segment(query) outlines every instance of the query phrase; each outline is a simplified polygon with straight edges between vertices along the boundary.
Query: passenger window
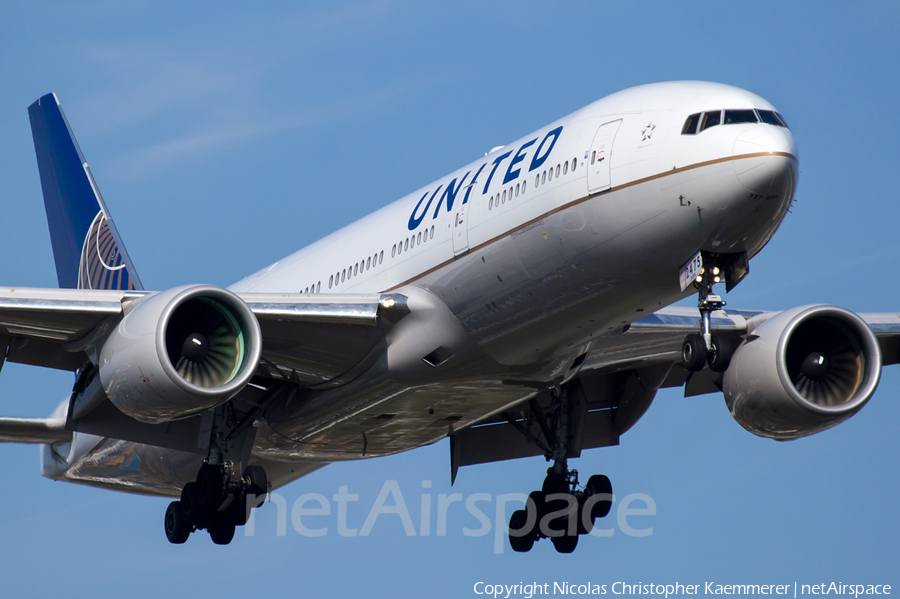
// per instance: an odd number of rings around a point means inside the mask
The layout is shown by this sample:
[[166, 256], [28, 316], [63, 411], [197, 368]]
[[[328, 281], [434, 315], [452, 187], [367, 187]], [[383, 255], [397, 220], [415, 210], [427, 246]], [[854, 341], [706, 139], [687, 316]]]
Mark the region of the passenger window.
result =
[[541, 175], [541, 183], [545, 183], [546, 181], [546, 171], [543, 171]]
[[692, 135], [697, 133], [697, 126], [700, 120], [701, 113], [696, 113], [689, 116], [686, 120], [683, 127], [681, 134], [684, 135]]
[[331, 275], [330, 279], [329, 280], [329, 289], [332, 288], [333, 285], [334, 275]]
[[396, 253], [396, 244], [395, 244], [392, 249], [392, 253], [391, 256], [394, 257], [395, 257]]
[[721, 111], [717, 111], [713, 112], [707, 112], [703, 114], [700, 130], [701, 131], [705, 130], [713, 126], [720, 124], [721, 116]]
[[316, 293], [320, 293], [321, 285], [321, 281], [319, 281], [316, 286]]
[[420, 244], [422, 240], [422, 234], [420, 231], [417, 236], [417, 243], [419, 243]]
[[725, 116], [724, 123], [725, 125], [732, 124], [753, 123], [757, 123], [757, 117], [754, 110], [725, 110]]
[[522, 184], [522, 193], [524, 194], [526, 190], [527, 181], [523, 181]]
[[592, 166], [595, 162], [596, 152], [594, 149], [591, 154], [591, 164]]
[[502, 194], [502, 201], [501, 203], [505, 204], [506, 198], [506, 191], [504, 190]]
[[434, 230], [434, 225], [432, 225], [430, 235], [431, 238], [433, 238], [435, 229]]
[[341, 274], [341, 279], [342, 283], [345, 279], [346, 275], [346, 269], [344, 269]]
[[547, 177], [548, 182], [551, 181], [552, 181], [553, 175], [553, 170], [551, 167], [548, 172], [548, 179]]
[[563, 164], [563, 175], [565, 175], [567, 173], [568, 169], [568, 161], [564, 163]]
[[404, 246], [404, 250], [408, 250], [409, 246], [409, 240], [408, 238], [405, 242]]
[[560, 167], [559, 163], [556, 168], [555, 175], [557, 177], [559, 177], [560, 173]]
[[577, 163], [577, 159], [573, 157], [572, 162], [572, 168], [571, 166], [573, 173], [576, 169]]
[[491, 196], [489, 202], [489, 210], [492, 210], [493, 204], [494, 199], [493, 196]]
[[518, 183], [515, 188], [515, 193], [516, 197], [518, 197], [520, 188], [520, 186]]

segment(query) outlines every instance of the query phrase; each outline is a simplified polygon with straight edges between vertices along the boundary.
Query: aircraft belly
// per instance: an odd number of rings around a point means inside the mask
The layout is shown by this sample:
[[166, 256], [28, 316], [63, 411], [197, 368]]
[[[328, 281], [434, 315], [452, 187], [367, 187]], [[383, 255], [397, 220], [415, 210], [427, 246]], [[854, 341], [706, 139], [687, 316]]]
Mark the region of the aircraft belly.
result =
[[[137, 494], [179, 497], [184, 484], [194, 480], [202, 463], [202, 456], [192, 453], [162, 448], [144, 444], [80, 434], [76, 434], [72, 446], [42, 445], [43, 475], [48, 478]], [[327, 462], [306, 460], [287, 462], [270, 460], [254, 451], [249, 463], [262, 465], [265, 469], [271, 488], [276, 489], [324, 466]]]

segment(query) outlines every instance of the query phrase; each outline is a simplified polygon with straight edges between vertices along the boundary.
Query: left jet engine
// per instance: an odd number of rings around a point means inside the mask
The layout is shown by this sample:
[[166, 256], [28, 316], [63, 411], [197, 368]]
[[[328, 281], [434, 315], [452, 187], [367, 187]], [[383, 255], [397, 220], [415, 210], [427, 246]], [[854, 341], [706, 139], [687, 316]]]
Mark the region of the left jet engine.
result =
[[99, 377], [107, 396], [122, 412], [142, 422], [159, 423], [184, 417], [220, 405], [235, 396], [251, 380], [260, 358], [262, 345], [259, 323], [247, 305], [232, 292], [213, 286], [197, 285], [180, 287], [154, 294], [125, 309], [127, 313], [103, 344], [99, 358]]

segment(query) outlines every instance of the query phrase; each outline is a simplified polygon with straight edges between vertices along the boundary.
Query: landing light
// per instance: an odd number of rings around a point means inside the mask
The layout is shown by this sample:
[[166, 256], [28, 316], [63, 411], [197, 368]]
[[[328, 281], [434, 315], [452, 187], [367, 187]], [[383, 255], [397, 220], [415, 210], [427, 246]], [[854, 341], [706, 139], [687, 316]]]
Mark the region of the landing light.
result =
[[395, 305], [395, 301], [391, 298], [386, 299], [382, 301], [382, 306], [387, 309], [391, 308]]

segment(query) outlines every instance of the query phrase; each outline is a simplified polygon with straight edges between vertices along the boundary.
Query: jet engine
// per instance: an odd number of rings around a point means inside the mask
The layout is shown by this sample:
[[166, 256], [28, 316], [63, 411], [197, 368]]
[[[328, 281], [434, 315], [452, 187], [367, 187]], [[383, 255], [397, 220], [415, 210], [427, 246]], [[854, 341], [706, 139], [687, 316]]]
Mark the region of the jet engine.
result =
[[260, 358], [262, 345], [260, 328], [255, 316], [246, 304], [231, 292], [218, 287], [198, 285], [175, 288], [149, 296], [129, 309], [103, 344], [99, 358], [99, 377], [108, 397], [122, 412], [142, 422], [158, 423], [180, 418], [220, 405], [235, 396], [253, 376]]
[[860, 410], [874, 393], [881, 374], [881, 354], [878, 342], [867, 324], [856, 314], [836, 306], [815, 305], [796, 308], [782, 312], [763, 323], [749, 334], [735, 352], [723, 380], [724, 397], [731, 414], [742, 427], [756, 435], [781, 440], [791, 440], [823, 431], [844, 421]]

